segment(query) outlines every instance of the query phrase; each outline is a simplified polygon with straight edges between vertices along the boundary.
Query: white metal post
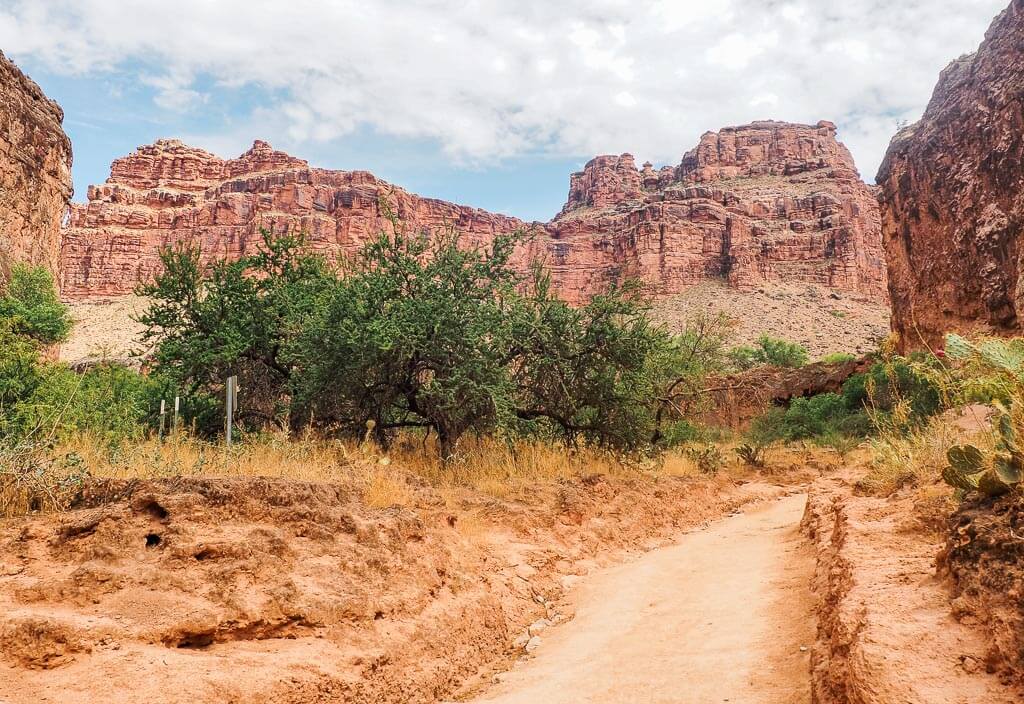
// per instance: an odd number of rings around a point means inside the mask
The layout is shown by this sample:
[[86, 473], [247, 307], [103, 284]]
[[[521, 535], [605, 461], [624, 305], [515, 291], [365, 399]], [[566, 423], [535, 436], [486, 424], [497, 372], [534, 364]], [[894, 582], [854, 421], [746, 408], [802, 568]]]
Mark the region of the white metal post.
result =
[[232, 434], [234, 403], [234, 387], [235, 377], [231, 376], [227, 378], [226, 391], [226, 443], [229, 448], [232, 443]]

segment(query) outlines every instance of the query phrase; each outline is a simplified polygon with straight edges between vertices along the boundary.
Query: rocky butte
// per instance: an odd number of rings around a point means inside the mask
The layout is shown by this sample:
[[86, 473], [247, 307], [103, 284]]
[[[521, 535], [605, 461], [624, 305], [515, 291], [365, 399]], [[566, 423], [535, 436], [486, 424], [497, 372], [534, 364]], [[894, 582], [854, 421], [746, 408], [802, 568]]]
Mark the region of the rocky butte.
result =
[[60, 260], [61, 227], [72, 192], [71, 170], [72, 154], [70, 142], [62, 128], [63, 112], [57, 104], [46, 97], [40, 88], [0, 52], [0, 275], [14, 262], [19, 261], [42, 265], [57, 273]]
[[673, 294], [710, 277], [722, 278], [741, 289], [772, 281], [817, 283], [882, 301], [886, 287], [877, 204], [872, 190], [860, 180], [849, 151], [836, 140], [836, 126], [824, 121], [812, 126], [767, 121], [710, 133], [674, 167], [636, 166], [631, 155], [596, 157], [571, 178], [567, 204], [550, 223], [534, 223], [412, 194], [364, 172], [317, 169], [260, 141], [238, 159], [225, 160], [174, 140], [161, 140], [115, 161], [106, 184], [90, 187], [87, 204], [74, 204], [63, 244], [63, 295], [69, 299], [122, 295], [159, 270], [158, 248], [180, 241], [199, 243], [206, 257], [235, 257], [257, 246], [260, 229], [304, 232], [311, 247], [327, 253], [352, 252], [387, 225], [380, 202], [386, 201], [407, 227], [431, 231], [451, 226], [481, 244], [500, 233], [524, 228], [535, 233], [519, 264], [531, 256], [544, 258], [562, 295], [573, 302], [582, 300], [626, 278], [639, 277], [649, 284], [653, 295]]
[[878, 175], [884, 242], [888, 260], [894, 326], [905, 348], [940, 345], [943, 333], [952, 331], [1021, 335], [1024, 297], [1021, 239], [1024, 203], [1024, 0], [1015, 0], [995, 19], [977, 53], [956, 60], [943, 71], [922, 120], [896, 134]]

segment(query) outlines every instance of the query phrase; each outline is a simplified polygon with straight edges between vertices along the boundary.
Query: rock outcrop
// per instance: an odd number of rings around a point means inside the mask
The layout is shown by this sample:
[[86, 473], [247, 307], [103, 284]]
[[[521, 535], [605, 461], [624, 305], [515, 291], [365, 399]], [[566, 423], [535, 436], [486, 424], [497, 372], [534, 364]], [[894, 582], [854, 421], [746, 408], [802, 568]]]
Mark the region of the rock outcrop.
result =
[[977, 53], [955, 60], [943, 72], [922, 120], [896, 134], [878, 176], [884, 239], [889, 271], [894, 326], [905, 349], [940, 344], [943, 333], [950, 331], [1020, 334], [1024, 320], [1024, 291], [1021, 241], [1024, 193], [1024, 0], [1014, 0], [992, 25]]
[[243, 156], [227, 161], [176, 140], [162, 140], [115, 161], [106, 184], [89, 187], [87, 205], [73, 204], [70, 223], [63, 240], [63, 295], [70, 299], [125, 294], [160, 270], [159, 248], [185, 241], [198, 244], [207, 258], [239, 256], [259, 245], [261, 227], [276, 232], [298, 231], [304, 233], [310, 248], [330, 254], [355, 251], [373, 235], [390, 226], [380, 203], [383, 198], [408, 227], [434, 230], [448, 226], [456, 227], [478, 242], [526, 225], [512, 218], [416, 196], [362, 171], [334, 171], [314, 168], [258, 140]]
[[649, 163], [638, 173], [630, 155], [597, 158], [572, 177], [568, 204], [547, 227], [556, 278], [565, 288], [581, 284], [589, 291], [597, 290], [611, 278], [638, 277], [649, 283], [656, 294], [671, 294], [706, 279], [721, 277], [737, 288], [749, 288], [768, 281], [815, 283], [880, 299], [884, 297], [885, 271], [880, 240], [877, 206], [872, 190], [859, 179], [850, 152], [836, 140], [835, 125], [823, 121], [815, 127], [776, 122], [760, 122], [705, 134], [698, 147], [685, 155], [680, 165], [654, 171]]
[[61, 226], [72, 193], [71, 170], [72, 152], [70, 142], [62, 128], [63, 112], [57, 104], [46, 97], [40, 88], [0, 52], [0, 275], [13, 262], [21, 261], [45, 266], [56, 273], [59, 267]]
[[451, 225], [478, 243], [516, 229], [533, 230], [535, 235], [519, 261], [541, 256], [551, 270], [555, 284], [567, 300], [580, 301], [627, 277], [639, 277], [649, 284], [653, 294], [671, 294], [713, 276], [743, 289], [769, 280], [817, 283], [882, 299], [886, 288], [877, 207], [872, 190], [859, 179], [849, 152], [835, 139], [835, 127], [826, 121], [814, 126], [761, 122], [711, 133], [675, 167], [637, 169], [631, 155], [597, 157], [571, 178], [568, 202], [555, 219], [543, 225], [411, 194], [362, 171], [348, 172], [314, 168], [259, 141], [243, 156], [227, 161], [174, 140], [159, 141], [115, 162], [106, 184], [89, 188], [88, 204], [74, 206], [63, 244], [63, 294], [71, 299], [124, 294], [159, 270], [158, 247], [185, 240], [199, 243], [207, 256], [238, 256], [259, 242], [259, 228], [305, 232], [312, 248], [328, 253], [351, 252], [388, 224], [380, 202], [385, 200], [408, 228], [434, 230]]

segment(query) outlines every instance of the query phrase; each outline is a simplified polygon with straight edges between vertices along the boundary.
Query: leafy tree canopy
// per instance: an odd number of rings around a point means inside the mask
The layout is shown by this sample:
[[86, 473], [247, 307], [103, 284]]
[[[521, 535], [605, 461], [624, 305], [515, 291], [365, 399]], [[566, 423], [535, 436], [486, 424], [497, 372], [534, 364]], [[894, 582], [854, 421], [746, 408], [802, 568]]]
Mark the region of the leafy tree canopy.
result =
[[40, 345], [46, 346], [64, 341], [70, 333], [72, 322], [69, 311], [58, 297], [52, 275], [44, 267], [32, 267], [16, 263], [11, 270], [10, 277], [5, 286], [0, 287], [0, 320], [12, 333], [27, 338]]

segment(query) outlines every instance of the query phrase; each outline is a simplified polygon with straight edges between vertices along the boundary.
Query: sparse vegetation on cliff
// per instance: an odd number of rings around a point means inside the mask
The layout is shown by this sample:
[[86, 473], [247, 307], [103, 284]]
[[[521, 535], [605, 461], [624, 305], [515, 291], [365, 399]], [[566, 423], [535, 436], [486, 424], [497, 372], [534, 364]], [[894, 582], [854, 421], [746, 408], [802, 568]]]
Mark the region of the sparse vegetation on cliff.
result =
[[806, 348], [799, 344], [766, 335], [762, 335], [757, 341], [755, 345], [742, 345], [729, 350], [728, 357], [732, 364], [739, 370], [746, 370], [761, 365], [769, 365], [784, 368], [798, 368], [808, 363], [809, 356]]

